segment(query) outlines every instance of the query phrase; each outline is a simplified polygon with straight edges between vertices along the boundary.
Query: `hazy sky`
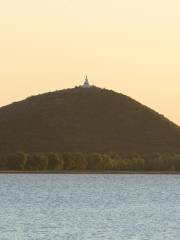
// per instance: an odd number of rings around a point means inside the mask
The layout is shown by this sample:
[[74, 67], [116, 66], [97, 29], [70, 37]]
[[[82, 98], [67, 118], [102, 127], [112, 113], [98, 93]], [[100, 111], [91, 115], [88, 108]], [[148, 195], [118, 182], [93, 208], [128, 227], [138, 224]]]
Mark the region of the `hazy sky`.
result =
[[71, 87], [81, 84], [85, 75], [88, 74], [91, 83], [98, 86], [116, 90], [128, 95], [158, 111], [180, 125], [180, 113], [179, 109], [180, 101], [180, 0], [174, 0], [5, 0], [0, 2], [0, 106], [10, 103], [38, 93]]

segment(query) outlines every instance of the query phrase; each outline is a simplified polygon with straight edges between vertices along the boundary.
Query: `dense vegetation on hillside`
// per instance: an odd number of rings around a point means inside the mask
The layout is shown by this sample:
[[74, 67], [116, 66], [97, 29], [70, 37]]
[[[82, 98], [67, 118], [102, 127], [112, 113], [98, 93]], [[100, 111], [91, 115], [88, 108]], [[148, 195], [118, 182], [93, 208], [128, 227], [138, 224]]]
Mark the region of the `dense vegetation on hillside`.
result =
[[135, 152], [142, 153], [164, 152], [175, 153], [180, 153], [180, 128], [159, 114], [143, 105], [124, 95], [107, 90], [94, 87], [90, 89], [83, 89], [78, 87], [76, 88], [48, 93], [36, 96], [30, 97], [25, 100], [0, 108], [0, 153], [5, 154], [22, 151], [31, 153], [46, 152], [92, 152], [107, 153], [111, 152], [124, 153], [131, 153]]
[[6, 156], [0, 158], [0, 170], [24, 171], [180, 171], [180, 154], [164, 154], [164, 155], [157, 153], [152, 154], [148, 154], [138, 155], [140, 154], [121, 155], [114, 153], [109, 154], [89, 153], [60, 153], [62, 154], [52, 153], [28, 154], [20, 152], [21, 153], [9, 154]]

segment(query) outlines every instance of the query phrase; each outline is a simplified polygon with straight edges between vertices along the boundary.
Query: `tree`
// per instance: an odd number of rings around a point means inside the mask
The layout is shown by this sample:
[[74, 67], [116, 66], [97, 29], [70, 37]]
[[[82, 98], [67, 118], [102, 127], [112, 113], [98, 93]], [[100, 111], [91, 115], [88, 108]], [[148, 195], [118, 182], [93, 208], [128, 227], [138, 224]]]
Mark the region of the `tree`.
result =
[[88, 164], [88, 169], [91, 170], [101, 170], [102, 168], [102, 155], [97, 153], [91, 153], [93, 154], [89, 154], [87, 158]]
[[149, 154], [145, 154], [143, 155], [145, 167], [145, 170], [149, 170], [151, 171], [156, 170], [154, 171], [159, 170], [162, 168], [162, 156], [158, 153], [151, 153]]
[[64, 169], [67, 170], [85, 170], [87, 167], [87, 163], [85, 155], [82, 153], [65, 153], [63, 154], [64, 164]]
[[25, 165], [27, 160], [27, 156], [26, 154], [22, 152], [20, 152], [13, 154], [9, 154], [7, 157], [7, 168], [11, 170], [24, 170]]
[[101, 169], [104, 170], [112, 170], [113, 168], [114, 162], [112, 158], [111, 160], [111, 157], [105, 154], [102, 155], [101, 164]]
[[136, 157], [132, 159], [131, 160], [131, 170], [137, 171], [140, 170], [144, 170], [144, 160], [141, 156], [137, 156], [139, 157]]
[[126, 171], [130, 170], [130, 160], [128, 159], [120, 158], [115, 161], [113, 170]]
[[177, 154], [171, 157], [171, 166], [172, 166], [171, 170], [173, 170], [180, 171], [180, 154]]
[[63, 153], [64, 165], [64, 169], [67, 170], [72, 170], [76, 168], [76, 164], [72, 156], [72, 153]]
[[55, 153], [47, 153], [46, 155], [48, 159], [48, 170], [62, 170], [64, 165], [64, 163], [62, 155], [59, 155]]
[[73, 153], [73, 157], [72, 155], [74, 161], [76, 165], [75, 169], [77, 170], [81, 170], [82, 171], [87, 169], [87, 165], [88, 165], [86, 158], [86, 156], [82, 153], [75, 153], [74, 155]]
[[27, 161], [26, 168], [29, 170], [41, 171], [42, 169], [42, 171], [47, 169], [48, 163], [48, 159], [46, 155], [44, 154], [34, 154], [36, 155], [31, 155], [29, 156]]

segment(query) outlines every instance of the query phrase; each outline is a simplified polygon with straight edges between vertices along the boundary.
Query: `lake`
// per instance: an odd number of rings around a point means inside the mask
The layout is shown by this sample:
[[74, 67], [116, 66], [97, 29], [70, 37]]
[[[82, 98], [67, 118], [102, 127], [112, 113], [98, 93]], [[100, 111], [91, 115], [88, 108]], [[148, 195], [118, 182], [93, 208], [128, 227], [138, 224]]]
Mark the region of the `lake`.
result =
[[0, 174], [0, 240], [87, 240], [155, 240], [180, 240], [180, 175], [121, 175], [101, 174], [97, 175], [91, 174], [74, 175], [52, 174]]

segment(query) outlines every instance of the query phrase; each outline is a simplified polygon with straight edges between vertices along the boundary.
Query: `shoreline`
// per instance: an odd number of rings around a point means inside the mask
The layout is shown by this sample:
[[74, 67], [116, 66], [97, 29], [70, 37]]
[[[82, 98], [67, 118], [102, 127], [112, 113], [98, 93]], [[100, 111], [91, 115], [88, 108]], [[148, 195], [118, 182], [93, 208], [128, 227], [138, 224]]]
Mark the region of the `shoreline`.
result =
[[180, 171], [10, 171], [4, 170], [6, 171], [0, 171], [0, 174], [65, 174], [63, 175], [77, 174], [81, 175], [86, 174], [97, 174], [121, 175], [127, 175], [125, 174], [132, 175], [142, 175], [140, 174], [147, 175], [180, 175]]

